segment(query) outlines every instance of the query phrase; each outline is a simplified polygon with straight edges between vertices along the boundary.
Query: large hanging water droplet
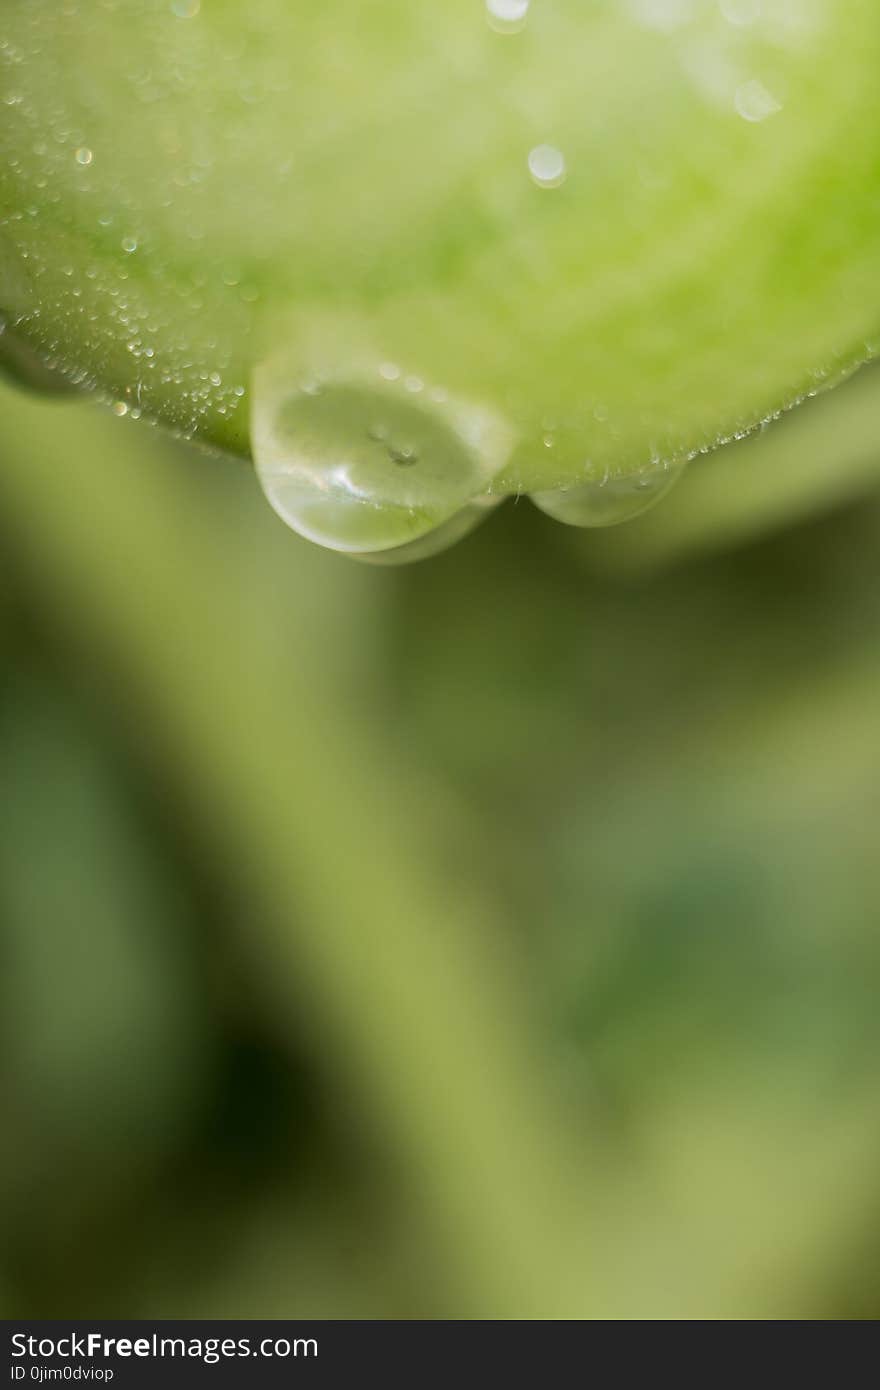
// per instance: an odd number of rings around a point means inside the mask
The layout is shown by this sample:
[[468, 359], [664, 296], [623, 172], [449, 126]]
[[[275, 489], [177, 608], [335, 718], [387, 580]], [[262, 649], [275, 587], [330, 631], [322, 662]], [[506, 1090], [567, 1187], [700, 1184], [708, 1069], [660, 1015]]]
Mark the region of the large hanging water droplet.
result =
[[461, 404], [428, 387], [419, 376], [391, 370], [387, 361], [373, 371], [358, 371], [342, 376], [293, 374], [287, 364], [276, 361], [258, 369], [253, 382], [252, 443], [257, 472], [268, 501], [285, 522], [303, 536], [329, 548], [362, 556], [396, 553], [399, 559], [420, 558], [429, 551], [424, 539], [433, 535], [436, 550], [465, 532], [482, 517], [479, 507], [471, 520], [468, 505], [484, 495], [509, 454], [509, 432], [493, 415]]
[[0, 311], [0, 376], [25, 389], [45, 395], [69, 395], [81, 390], [81, 385], [73, 381], [50, 362], [45, 361], [28, 342], [12, 329], [7, 315]]
[[539, 509], [555, 519], [571, 526], [590, 528], [614, 526], [634, 518], [651, 508], [667, 494], [684, 471], [684, 465], [663, 466], [659, 463], [648, 470], [617, 477], [607, 475], [576, 486], [531, 494], [531, 500]]

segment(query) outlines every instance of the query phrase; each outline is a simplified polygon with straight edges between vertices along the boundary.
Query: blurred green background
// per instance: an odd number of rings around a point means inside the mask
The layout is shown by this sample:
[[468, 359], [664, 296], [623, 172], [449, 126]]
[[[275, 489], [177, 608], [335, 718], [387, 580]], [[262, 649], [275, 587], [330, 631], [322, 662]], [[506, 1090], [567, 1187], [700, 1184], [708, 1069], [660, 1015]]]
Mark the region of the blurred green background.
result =
[[84, 403], [49, 403], [4, 389], [0, 398], [0, 912], [3, 1006], [0, 1290], [6, 1316], [837, 1318], [880, 1314], [880, 494], [872, 492], [880, 392], [867, 374], [753, 441], [702, 461], [652, 517], [603, 535], [563, 529], [521, 502], [441, 558], [399, 571], [362, 567], [299, 542], [268, 510], [246, 465], [200, 454]]

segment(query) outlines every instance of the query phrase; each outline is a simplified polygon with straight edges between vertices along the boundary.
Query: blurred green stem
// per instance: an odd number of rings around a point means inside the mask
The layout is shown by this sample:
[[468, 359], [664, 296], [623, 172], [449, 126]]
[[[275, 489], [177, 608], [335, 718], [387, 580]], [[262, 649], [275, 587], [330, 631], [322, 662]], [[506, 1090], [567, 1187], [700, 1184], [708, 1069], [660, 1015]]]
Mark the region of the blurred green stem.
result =
[[[203, 482], [139, 430], [130, 432], [81, 405], [53, 407], [3, 395], [7, 447], [0, 472], [0, 498], [33, 591], [87, 651], [119, 667], [174, 761], [197, 824], [205, 826], [223, 872], [240, 872], [254, 915], [251, 948], [285, 1015], [306, 1013], [317, 1050], [343, 1088], [357, 1087], [362, 1105], [395, 1154], [432, 1252], [422, 1297], [439, 1293], [441, 1315], [501, 1317], [583, 1316], [584, 1287], [578, 1245], [579, 1183], [558, 1116], [546, 1102], [528, 1017], [484, 905], [447, 883], [406, 805], [406, 783], [361, 726], [353, 731], [322, 670], [321, 651], [295, 631], [296, 610], [279, 633], [274, 599], [235, 518], [205, 503]], [[465, 1290], [466, 1307], [443, 1305], [443, 1286]], [[71, 460], [58, 457], [59, 413], [63, 411]]]

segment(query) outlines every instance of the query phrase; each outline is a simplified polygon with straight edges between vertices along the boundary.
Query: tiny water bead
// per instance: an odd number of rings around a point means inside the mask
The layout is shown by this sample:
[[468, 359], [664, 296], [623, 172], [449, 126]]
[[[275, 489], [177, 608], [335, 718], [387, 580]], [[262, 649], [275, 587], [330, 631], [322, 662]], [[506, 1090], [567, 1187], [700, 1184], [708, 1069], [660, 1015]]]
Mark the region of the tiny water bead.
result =
[[573, 487], [533, 493], [529, 498], [544, 513], [565, 524], [585, 528], [597, 528], [614, 526], [635, 518], [651, 508], [669, 492], [685, 470], [683, 464], [665, 466], [658, 463], [647, 470], [627, 475], [613, 477], [607, 474], [601, 478]]
[[507, 34], [516, 33], [522, 30], [527, 22], [530, 5], [530, 0], [485, 0], [486, 16], [490, 27], [498, 33]]
[[529, 172], [535, 184], [542, 188], [557, 188], [565, 181], [567, 171], [565, 157], [559, 149], [549, 144], [542, 144], [533, 148], [529, 153], [527, 160]]
[[782, 111], [782, 103], [757, 79], [752, 79], [739, 86], [735, 95], [735, 106], [738, 114], [745, 120], [751, 123], [759, 123]]
[[403, 561], [448, 545], [482, 519], [484, 508], [475, 502], [486, 493], [509, 455], [511, 435], [501, 421], [484, 411], [435, 397], [419, 377], [399, 371], [390, 377], [387, 362], [376, 370], [333, 376], [303, 376], [282, 365], [266, 364], [253, 375], [252, 444], [258, 478], [270, 504], [286, 523], [303, 536], [329, 548], [361, 556], [397, 551]]

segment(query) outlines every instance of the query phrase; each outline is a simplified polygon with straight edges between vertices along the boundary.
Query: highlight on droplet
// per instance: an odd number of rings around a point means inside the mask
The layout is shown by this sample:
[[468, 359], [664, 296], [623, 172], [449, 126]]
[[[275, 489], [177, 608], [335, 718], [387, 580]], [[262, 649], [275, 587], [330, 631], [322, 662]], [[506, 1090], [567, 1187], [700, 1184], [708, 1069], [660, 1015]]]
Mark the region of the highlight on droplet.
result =
[[527, 161], [529, 172], [534, 182], [541, 188], [556, 188], [564, 182], [567, 172], [565, 157], [558, 148], [549, 144], [541, 144], [530, 150]]
[[530, 7], [530, 0], [485, 0], [486, 17], [491, 28], [499, 33], [507, 34], [519, 32], [525, 27]]

